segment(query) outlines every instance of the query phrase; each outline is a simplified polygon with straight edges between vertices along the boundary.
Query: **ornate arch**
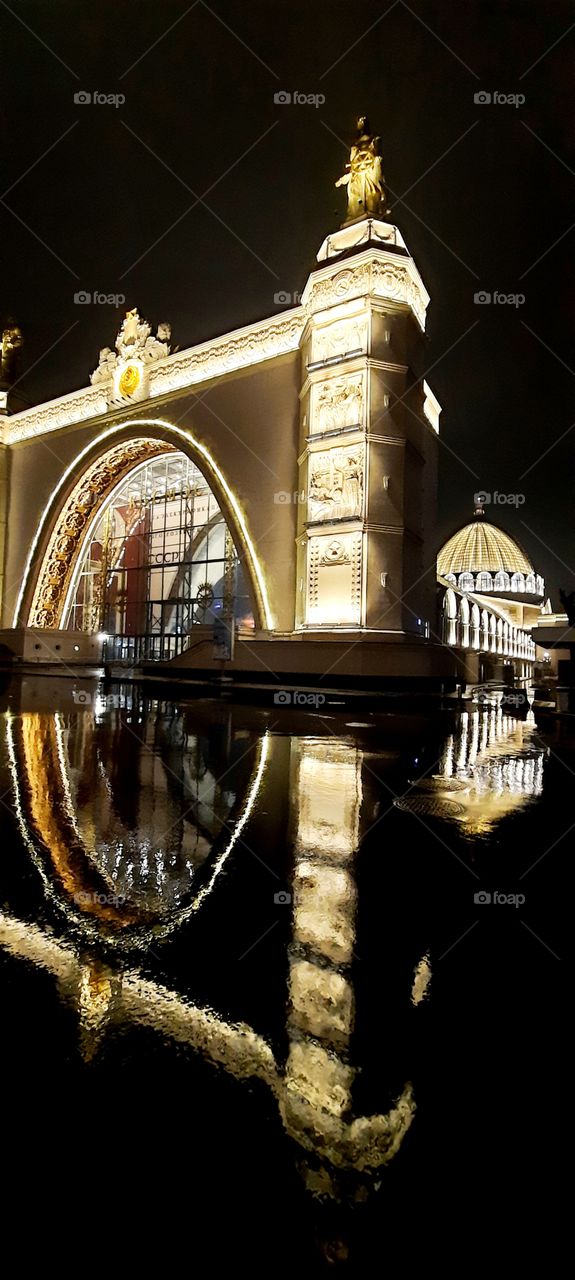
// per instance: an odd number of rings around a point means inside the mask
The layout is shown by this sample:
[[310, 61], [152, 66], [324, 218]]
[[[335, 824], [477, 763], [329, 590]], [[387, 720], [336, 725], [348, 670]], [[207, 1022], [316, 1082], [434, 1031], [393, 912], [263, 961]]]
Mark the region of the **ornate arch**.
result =
[[57, 629], [61, 625], [65, 600], [88, 531], [109, 495], [128, 473], [143, 461], [177, 450], [187, 454], [202, 472], [217, 500], [245, 569], [258, 628], [274, 629], [263, 573], [242, 511], [220, 468], [206, 448], [187, 431], [162, 420], [137, 419], [109, 429], [79, 453], [67, 469], [43, 512], [26, 566], [13, 624], [19, 627], [24, 617], [29, 627]]

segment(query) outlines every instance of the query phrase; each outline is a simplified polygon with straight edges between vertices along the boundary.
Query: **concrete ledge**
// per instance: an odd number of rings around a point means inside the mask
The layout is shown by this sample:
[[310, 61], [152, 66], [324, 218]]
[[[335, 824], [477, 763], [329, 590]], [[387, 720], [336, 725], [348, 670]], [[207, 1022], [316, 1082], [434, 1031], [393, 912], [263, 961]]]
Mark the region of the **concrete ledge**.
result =
[[95, 635], [67, 630], [55, 630], [24, 628], [0, 630], [0, 664], [18, 666], [22, 664], [29, 666], [100, 666], [102, 659], [102, 641]]

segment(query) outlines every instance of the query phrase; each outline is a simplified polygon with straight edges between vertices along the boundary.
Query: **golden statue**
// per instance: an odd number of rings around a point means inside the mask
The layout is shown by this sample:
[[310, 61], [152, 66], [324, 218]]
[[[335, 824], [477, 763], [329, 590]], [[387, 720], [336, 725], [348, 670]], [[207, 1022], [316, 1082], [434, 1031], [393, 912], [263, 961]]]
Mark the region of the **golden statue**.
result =
[[335, 183], [336, 187], [347, 185], [348, 204], [346, 224], [363, 217], [383, 217], [387, 213], [385, 192], [383, 185], [382, 158], [380, 152], [380, 138], [371, 134], [367, 116], [361, 116], [357, 122], [357, 137], [351, 148], [349, 161], [346, 165], [347, 172]]
[[22, 333], [18, 325], [14, 321], [10, 321], [1, 333], [0, 348], [0, 382], [2, 386], [8, 386], [15, 381], [18, 370], [20, 352], [24, 341]]

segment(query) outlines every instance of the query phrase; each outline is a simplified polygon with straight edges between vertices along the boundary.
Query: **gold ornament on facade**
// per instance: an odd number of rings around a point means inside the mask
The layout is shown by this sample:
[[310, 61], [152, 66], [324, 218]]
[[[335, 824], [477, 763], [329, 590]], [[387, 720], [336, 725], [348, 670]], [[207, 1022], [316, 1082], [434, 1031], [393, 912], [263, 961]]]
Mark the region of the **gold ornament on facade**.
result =
[[140, 373], [136, 365], [128, 365], [123, 372], [119, 381], [119, 390], [124, 395], [132, 395], [138, 387], [140, 380]]

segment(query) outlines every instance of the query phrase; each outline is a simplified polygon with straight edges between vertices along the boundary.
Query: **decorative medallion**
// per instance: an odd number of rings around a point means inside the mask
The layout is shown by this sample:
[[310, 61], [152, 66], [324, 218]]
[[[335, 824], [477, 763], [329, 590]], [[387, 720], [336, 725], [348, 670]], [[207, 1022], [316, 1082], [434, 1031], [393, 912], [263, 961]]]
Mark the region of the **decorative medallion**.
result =
[[129, 364], [123, 371], [119, 380], [119, 390], [124, 395], [131, 396], [137, 388], [140, 382], [140, 373], [137, 365]]

